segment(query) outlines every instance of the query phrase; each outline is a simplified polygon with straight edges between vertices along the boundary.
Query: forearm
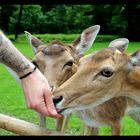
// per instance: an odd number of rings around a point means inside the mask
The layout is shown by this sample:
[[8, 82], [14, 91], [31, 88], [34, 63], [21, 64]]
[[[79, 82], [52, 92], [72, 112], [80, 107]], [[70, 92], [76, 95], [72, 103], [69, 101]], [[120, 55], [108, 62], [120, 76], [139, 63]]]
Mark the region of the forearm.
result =
[[16, 72], [19, 76], [22, 76], [30, 71], [32, 71], [32, 70], [34, 67], [32, 63], [17, 50], [17, 49], [7, 37], [0, 31], [0, 62], [6, 65]]

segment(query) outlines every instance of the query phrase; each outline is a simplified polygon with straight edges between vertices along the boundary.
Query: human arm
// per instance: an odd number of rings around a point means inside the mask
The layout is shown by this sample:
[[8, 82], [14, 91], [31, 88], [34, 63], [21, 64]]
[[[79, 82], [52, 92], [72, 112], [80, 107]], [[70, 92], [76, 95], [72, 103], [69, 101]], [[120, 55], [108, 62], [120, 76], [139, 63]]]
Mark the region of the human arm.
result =
[[[23, 89], [26, 101], [28, 108], [33, 109], [42, 114], [47, 116], [54, 117], [60, 117], [60, 116], [55, 109], [52, 99], [52, 94], [47, 80], [41, 72], [37, 69], [33, 72], [33, 73], [26, 77], [21, 80], [21, 84]], [[6, 65], [16, 72], [19, 77], [21, 77], [30, 72], [33, 71], [34, 67], [34, 65], [25, 57], [22, 54], [12, 43], [4, 34], [1, 30], [0, 32], [0, 63], [2, 63]]]

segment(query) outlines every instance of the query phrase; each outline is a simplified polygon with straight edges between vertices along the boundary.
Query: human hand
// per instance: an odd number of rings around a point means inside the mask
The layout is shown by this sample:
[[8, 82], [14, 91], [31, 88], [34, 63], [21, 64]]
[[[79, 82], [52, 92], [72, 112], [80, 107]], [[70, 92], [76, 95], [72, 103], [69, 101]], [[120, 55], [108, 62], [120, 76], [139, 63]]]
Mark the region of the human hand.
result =
[[25, 78], [24, 78], [21, 80], [21, 84], [23, 88], [25, 97], [26, 99], [26, 103], [28, 108], [33, 109], [42, 114], [46, 116], [55, 117], [53, 118], [58, 118], [63, 117], [59, 114], [58, 114], [55, 108], [53, 103], [51, 90], [49, 86], [49, 84], [47, 80], [41, 72], [37, 69], [34, 72]]

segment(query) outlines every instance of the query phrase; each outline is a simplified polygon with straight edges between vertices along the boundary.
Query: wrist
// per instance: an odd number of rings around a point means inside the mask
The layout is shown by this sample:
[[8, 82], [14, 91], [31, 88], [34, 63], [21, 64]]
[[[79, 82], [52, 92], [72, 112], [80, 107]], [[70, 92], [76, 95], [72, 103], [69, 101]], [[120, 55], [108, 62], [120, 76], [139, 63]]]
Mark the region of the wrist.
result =
[[22, 81], [22, 79], [27, 77], [33, 73], [35, 72], [33, 71], [35, 71], [37, 67], [35, 66], [33, 70], [24, 75], [18, 78], [21, 79]]
[[32, 63], [30, 63], [29, 68], [22, 71], [23, 72], [18, 73], [18, 76], [21, 77], [22, 77], [28, 74], [29, 73], [34, 71], [35, 67]]

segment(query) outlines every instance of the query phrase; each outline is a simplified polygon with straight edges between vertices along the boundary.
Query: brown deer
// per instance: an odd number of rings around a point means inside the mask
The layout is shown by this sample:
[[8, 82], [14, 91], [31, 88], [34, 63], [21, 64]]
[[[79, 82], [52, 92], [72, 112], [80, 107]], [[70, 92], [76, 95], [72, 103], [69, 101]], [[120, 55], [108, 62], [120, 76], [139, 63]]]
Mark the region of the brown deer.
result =
[[54, 91], [54, 96], [53, 100], [56, 107], [61, 114], [68, 114], [72, 112], [77, 112], [78, 116], [89, 126], [92, 131], [92, 127], [109, 124], [113, 127], [113, 134], [116, 135], [120, 134], [120, 126], [121, 118], [126, 114], [130, 115], [133, 119], [140, 123], [139, 112], [140, 114], [140, 96], [139, 92], [140, 88], [139, 86], [140, 80], [140, 52], [139, 50], [131, 55], [128, 55], [122, 51], [124, 51], [127, 48], [129, 40], [122, 38], [124, 39], [118, 39], [111, 42], [108, 48], [91, 54], [80, 59], [79, 66], [77, 72], [69, 79], [63, 84]]
[[[125, 113], [127, 108], [128, 108], [128, 101], [130, 101], [130, 99], [127, 99], [123, 97], [118, 97], [120, 98], [115, 98], [108, 102], [105, 103], [107, 104], [102, 105], [97, 108], [93, 108], [90, 110], [85, 112], [88, 114], [88, 112], [93, 113], [92, 115], [93, 119], [93, 124], [95, 121], [94, 127], [100, 126], [101, 123], [105, 124], [106, 123], [112, 126], [113, 130], [113, 134], [115, 135], [120, 134], [120, 128], [121, 128], [120, 124], [121, 120]], [[63, 82], [59, 82], [58, 78], [57, 80], [51, 79], [55, 77], [54, 76], [53, 73], [57, 70], [58, 72], [62, 73], [60, 69], [58, 69], [58, 68], [55, 63], [56, 63], [56, 59], [54, 62], [55, 66], [55, 71], [52, 71], [54, 68], [49, 65], [51, 64], [48, 64], [50, 71], [49, 71], [45, 71], [48, 73], [44, 74], [46, 77], [50, 77], [52, 78], [47, 78], [50, 82], [55, 81], [53, 84], [49, 84], [55, 86], [55, 88], [59, 86], [65, 81], [72, 76], [75, 71], [75, 69], [72, 74], [65, 73], [65, 75], [70, 75], [66, 78], [61, 78], [64, 80], [60, 80]], [[62, 128], [62, 120], [61, 123], [57, 123], [60, 124], [57, 126], [59, 126], [57, 130], [59, 130], [64, 131], [65, 127], [65, 124]], [[41, 56], [37, 57], [35, 56], [36, 61], [35, 59], [36, 64], [40, 64], [37, 62], [43, 57]], [[89, 134], [92, 135], [94, 129], [90, 127], [88, 127], [89, 129]], [[34, 38], [30, 34], [26, 32], [26, 34], [28, 35], [29, 41], [31, 37]], [[77, 59], [73, 59], [77, 62], [75, 63], [77, 66], [79, 58], [78, 56], [78, 59], [75, 57]], [[120, 43], [120, 40], [119, 38], [118, 40], [115, 40], [115, 42]], [[38, 41], [36, 42], [32, 42], [32, 47], [34, 46], [33, 43], [37, 43], [38, 45]], [[47, 60], [46, 63], [47, 63], [50, 61], [47, 59], [42, 58], [44, 59], [41, 60]], [[115, 44], [112, 42], [111, 41], [110, 46], [112, 46]], [[128, 41], [125, 45], [126, 49], [128, 45]], [[55, 46], [51, 51], [54, 52], [55, 50]], [[82, 115], [79, 115], [81, 113], [77, 113], [79, 114], [77, 115], [81, 118]], [[59, 64], [63, 63], [61, 62], [63, 61], [59, 61]], [[44, 64], [45, 61], [42, 62], [41, 67], [43, 63]], [[122, 44], [120, 45], [123, 45], [124, 42], [121, 42]], [[45, 70], [44, 69], [43, 67], [41, 71]], [[60, 77], [61, 76], [59, 74], [58, 77]], [[52, 57], [51, 60], [52, 61], [53, 61]], [[49, 72], [51, 71], [53, 72], [51, 73]], [[65, 77], [67, 76], [63, 76], [61, 77]], [[39, 120], [43, 120], [45, 119], [41, 119]], [[121, 39], [121, 40], [125, 40], [123, 39]], [[66, 57], [68, 57], [67, 54]], [[57, 84], [54, 83], [58, 82], [57, 83]], [[88, 124], [89, 126], [91, 125], [89, 124]], [[72, 50], [71, 52], [73, 53]], [[35, 47], [34, 48], [35, 50]]]

